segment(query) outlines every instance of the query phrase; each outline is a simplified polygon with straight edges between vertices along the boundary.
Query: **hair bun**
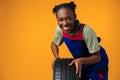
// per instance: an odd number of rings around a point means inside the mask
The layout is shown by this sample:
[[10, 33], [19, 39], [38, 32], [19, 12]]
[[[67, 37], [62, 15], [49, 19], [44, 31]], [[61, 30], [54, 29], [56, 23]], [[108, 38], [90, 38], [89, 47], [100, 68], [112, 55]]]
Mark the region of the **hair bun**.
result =
[[67, 3], [72, 6], [73, 9], [77, 8], [76, 7], [76, 5], [72, 0], [71, 2]]
[[68, 3], [73, 4], [75, 3], [72, 1]]

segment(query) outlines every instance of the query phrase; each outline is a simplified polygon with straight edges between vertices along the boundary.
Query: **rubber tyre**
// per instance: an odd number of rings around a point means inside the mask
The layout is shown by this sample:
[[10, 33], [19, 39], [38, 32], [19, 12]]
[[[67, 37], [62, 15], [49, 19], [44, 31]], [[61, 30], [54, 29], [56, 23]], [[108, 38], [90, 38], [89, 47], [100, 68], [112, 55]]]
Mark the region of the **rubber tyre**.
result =
[[76, 76], [75, 70], [76, 72], [75, 67], [75, 65], [69, 66], [69, 63], [74, 59], [69, 58], [71, 59], [65, 58], [67, 59], [58, 59], [54, 62], [53, 75], [53, 80], [80, 80], [78, 76], [77, 74]]

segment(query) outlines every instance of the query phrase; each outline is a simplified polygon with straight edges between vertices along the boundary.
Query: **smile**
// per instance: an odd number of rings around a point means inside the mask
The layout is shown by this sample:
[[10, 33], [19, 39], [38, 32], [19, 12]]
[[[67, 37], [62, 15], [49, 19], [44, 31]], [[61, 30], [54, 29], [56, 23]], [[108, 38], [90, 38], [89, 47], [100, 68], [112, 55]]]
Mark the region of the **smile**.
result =
[[67, 27], [62, 28], [65, 30], [69, 30], [71, 28]]

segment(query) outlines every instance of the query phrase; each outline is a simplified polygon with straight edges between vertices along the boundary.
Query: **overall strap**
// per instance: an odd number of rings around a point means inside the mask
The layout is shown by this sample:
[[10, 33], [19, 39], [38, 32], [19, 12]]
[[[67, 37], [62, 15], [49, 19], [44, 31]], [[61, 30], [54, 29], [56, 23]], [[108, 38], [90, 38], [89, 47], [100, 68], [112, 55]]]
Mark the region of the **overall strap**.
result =
[[86, 24], [81, 23], [79, 29], [81, 31], [83, 31], [83, 29], [85, 25]]

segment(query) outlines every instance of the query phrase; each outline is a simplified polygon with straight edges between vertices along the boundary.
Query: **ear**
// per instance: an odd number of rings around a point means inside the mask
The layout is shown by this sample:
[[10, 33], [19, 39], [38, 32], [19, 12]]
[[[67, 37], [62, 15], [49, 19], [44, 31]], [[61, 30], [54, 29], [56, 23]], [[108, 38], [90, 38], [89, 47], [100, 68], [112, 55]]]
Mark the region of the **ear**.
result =
[[75, 21], [77, 17], [75, 13], [74, 16]]

